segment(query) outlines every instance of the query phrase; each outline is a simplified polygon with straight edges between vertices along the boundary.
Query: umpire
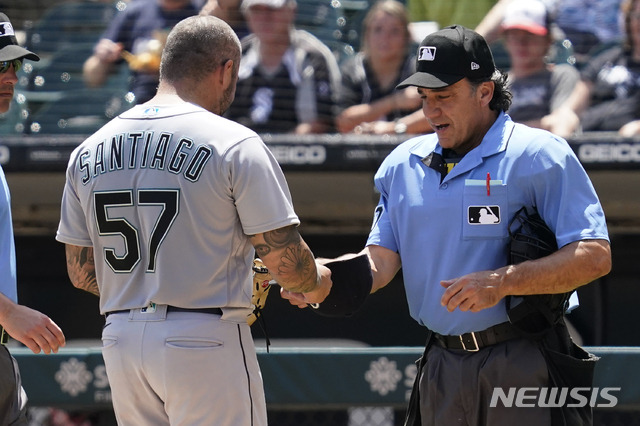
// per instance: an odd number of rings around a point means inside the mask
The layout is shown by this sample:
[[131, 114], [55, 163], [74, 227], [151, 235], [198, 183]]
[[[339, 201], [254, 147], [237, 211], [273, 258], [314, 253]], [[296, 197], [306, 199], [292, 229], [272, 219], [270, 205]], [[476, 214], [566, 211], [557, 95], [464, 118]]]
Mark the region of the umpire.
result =
[[[16, 259], [11, 214], [9, 189], [1, 166], [0, 169], [0, 425], [26, 425], [26, 394], [22, 388], [18, 365], [5, 346], [9, 335], [24, 344], [35, 353], [42, 351], [46, 353], [57, 352], [58, 348], [65, 345], [65, 338], [61, 329], [47, 316], [33, 309], [17, 304]], [[26, 59], [38, 61], [39, 57], [18, 44], [12, 24], [5, 14], [0, 13], [0, 113], [5, 113], [9, 110], [18, 78], [16, 74]]]
[[[411, 316], [427, 328], [429, 336], [415, 384], [407, 424], [427, 426], [454, 425], [508, 425], [591, 424], [591, 409], [566, 407], [556, 411], [548, 407], [518, 408], [492, 403], [492, 397], [499, 387], [507, 394], [510, 389], [591, 386], [594, 358], [572, 343], [563, 321], [563, 304], [548, 307], [561, 313], [548, 324], [540, 321], [539, 328], [525, 328], [520, 321], [509, 322], [507, 299], [515, 307], [524, 296], [568, 293], [610, 272], [611, 256], [604, 213], [589, 178], [567, 142], [549, 132], [514, 123], [506, 113], [512, 97], [505, 87], [506, 76], [496, 69], [490, 50], [482, 36], [461, 26], [451, 26], [427, 36], [418, 48], [417, 71], [397, 87], [415, 86], [423, 101], [423, 113], [435, 132], [408, 140], [396, 148], [384, 161], [375, 175], [375, 184], [381, 195], [366, 248], [373, 274], [373, 292], [387, 285], [401, 268]], [[509, 260], [510, 222], [523, 207], [530, 216], [537, 211], [552, 231], [560, 249], [544, 257], [515, 264]], [[305, 298], [285, 292], [291, 303], [301, 306]], [[530, 316], [540, 317], [537, 304], [531, 304]], [[559, 369], [558, 357], [567, 362]]]

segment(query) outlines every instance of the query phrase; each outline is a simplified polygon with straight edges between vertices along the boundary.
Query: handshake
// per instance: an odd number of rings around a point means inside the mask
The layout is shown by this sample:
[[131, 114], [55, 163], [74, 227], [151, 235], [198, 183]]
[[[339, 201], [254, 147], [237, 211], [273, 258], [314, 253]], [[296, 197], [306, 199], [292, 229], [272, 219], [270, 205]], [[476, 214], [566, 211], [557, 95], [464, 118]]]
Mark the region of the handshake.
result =
[[[331, 277], [333, 284], [330, 293], [322, 303], [310, 305], [313, 312], [323, 316], [332, 317], [347, 317], [353, 315], [364, 303], [371, 290], [373, 281], [370, 263], [366, 253], [349, 259], [331, 261], [323, 265], [331, 270]], [[247, 321], [250, 326], [261, 315], [271, 284], [275, 284], [268, 270], [260, 259], [254, 259], [252, 268], [253, 272], [253, 293], [252, 298], [253, 312], [248, 316]]]

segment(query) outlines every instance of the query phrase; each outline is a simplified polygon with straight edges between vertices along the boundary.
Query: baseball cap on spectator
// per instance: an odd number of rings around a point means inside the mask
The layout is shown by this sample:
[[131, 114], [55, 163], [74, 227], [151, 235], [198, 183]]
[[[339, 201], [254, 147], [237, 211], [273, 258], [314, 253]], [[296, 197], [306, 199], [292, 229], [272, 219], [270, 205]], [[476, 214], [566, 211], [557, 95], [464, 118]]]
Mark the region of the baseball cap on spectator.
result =
[[453, 25], [427, 35], [421, 43], [418, 49], [416, 72], [398, 85], [397, 89], [413, 86], [428, 88], [440, 88], [448, 86], [466, 78], [475, 81], [486, 80], [490, 79], [496, 69], [491, 51], [485, 39], [474, 31], [459, 25]]
[[40, 58], [32, 52], [20, 46], [19, 46], [14, 29], [8, 17], [4, 13], [0, 13], [0, 61], [8, 61], [25, 58], [35, 61], [39, 61]]
[[243, 0], [241, 4], [241, 10], [244, 14], [250, 7], [258, 5], [268, 6], [268, 7], [276, 9], [281, 8], [287, 4], [295, 4], [295, 0]]
[[538, 35], [547, 35], [549, 32], [549, 19], [546, 7], [542, 2], [535, 0], [530, 0], [526, 1], [516, 1], [509, 3], [505, 10], [501, 28], [504, 31], [511, 29], [517, 29], [526, 31]]

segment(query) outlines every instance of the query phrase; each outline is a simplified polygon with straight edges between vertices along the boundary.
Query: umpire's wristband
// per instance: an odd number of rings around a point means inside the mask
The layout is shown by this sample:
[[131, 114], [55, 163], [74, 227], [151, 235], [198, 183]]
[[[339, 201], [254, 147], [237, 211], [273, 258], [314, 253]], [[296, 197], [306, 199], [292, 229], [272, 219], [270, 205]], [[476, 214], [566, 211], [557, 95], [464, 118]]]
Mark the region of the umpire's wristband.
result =
[[320, 315], [330, 317], [347, 317], [353, 315], [364, 303], [372, 288], [373, 281], [370, 263], [367, 254], [363, 254], [350, 259], [333, 261], [325, 264], [332, 272], [331, 276], [332, 286], [330, 293], [322, 303], [311, 305], [312, 311]]

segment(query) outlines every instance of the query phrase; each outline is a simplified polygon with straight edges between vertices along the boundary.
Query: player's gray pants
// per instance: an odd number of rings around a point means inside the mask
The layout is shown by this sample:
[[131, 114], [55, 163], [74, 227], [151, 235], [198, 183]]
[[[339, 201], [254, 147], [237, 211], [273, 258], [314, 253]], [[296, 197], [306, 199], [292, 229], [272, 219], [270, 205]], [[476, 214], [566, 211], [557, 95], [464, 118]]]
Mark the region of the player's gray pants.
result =
[[111, 389], [115, 414], [119, 425], [124, 426], [200, 425], [205, 426], [263, 426], [267, 424], [264, 390], [251, 333], [247, 324], [220, 320], [220, 316], [205, 313], [175, 312], [165, 313], [160, 309], [154, 313], [141, 313], [137, 310], [109, 315], [102, 333], [103, 347], [102, 352]]
[[501, 387], [506, 393], [511, 388], [538, 388], [548, 386], [548, 376], [546, 362], [536, 344], [524, 339], [515, 339], [484, 348], [477, 352], [444, 349], [438, 343], [432, 343], [427, 353], [427, 359], [420, 382], [420, 412], [423, 426], [440, 426], [444, 425], [469, 426], [542, 426], [551, 425], [550, 408], [532, 407], [518, 408], [514, 406], [507, 408], [499, 403], [494, 407], [490, 407], [494, 388]]

